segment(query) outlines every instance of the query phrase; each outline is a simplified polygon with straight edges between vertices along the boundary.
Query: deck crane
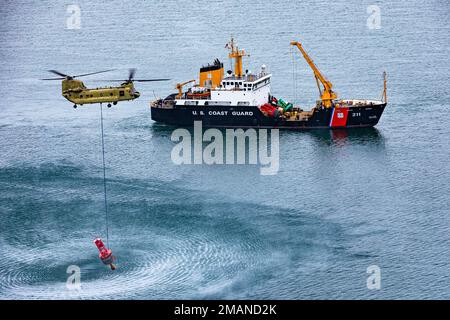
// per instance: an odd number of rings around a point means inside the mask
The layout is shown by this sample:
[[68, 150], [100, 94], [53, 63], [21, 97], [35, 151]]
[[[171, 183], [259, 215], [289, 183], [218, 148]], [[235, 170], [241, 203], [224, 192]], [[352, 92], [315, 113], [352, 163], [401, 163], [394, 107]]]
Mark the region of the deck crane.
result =
[[[327, 79], [323, 75], [303, 48], [300, 42], [295, 41], [291, 41], [290, 44], [297, 47], [301, 52], [303, 56], [313, 71], [319, 91], [321, 98], [323, 106], [327, 108], [333, 106], [333, 100], [337, 99], [337, 95], [332, 89], [332, 83]], [[319, 80], [323, 87], [323, 91], [319, 84]]]
[[182, 83], [177, 83], [175, 88], [178, 90], [178, 95], [177, 93], [176, 99], [181, 99], [183, 94], [182, 90], [184, 86], [188, 84], [197, 81], [193, 79], [194, 80], [190, 80]]

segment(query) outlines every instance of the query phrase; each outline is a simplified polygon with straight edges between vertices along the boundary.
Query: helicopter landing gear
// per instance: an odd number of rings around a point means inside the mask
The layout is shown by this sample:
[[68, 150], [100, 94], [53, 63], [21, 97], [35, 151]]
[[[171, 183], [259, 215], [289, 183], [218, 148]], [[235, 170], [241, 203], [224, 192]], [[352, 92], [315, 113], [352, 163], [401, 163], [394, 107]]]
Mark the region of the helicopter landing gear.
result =
[[75, 105], [74, 103], [73, 108], [76, 109], [77, 107], [76, 103]]
[[116, 101], [112, 103], [114, 104], [112, 105], [117, 105], [117, 101]]
[[108, 103], [107, 107], [110, 108], [111, 108], [112, 104], [111, 106], [111, 103]]

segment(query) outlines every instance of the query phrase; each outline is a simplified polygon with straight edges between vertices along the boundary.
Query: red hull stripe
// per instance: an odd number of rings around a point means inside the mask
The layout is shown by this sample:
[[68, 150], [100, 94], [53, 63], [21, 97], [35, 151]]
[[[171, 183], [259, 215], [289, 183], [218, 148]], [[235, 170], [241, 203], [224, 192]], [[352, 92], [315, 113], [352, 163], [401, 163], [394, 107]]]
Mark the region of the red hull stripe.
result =
[[347, 122], [348, 114], [349, 109], [346, 107], [342, 107], [338, 108], [333, 108], [333, 111], [330, 123], [330, 127], [345, 127]]

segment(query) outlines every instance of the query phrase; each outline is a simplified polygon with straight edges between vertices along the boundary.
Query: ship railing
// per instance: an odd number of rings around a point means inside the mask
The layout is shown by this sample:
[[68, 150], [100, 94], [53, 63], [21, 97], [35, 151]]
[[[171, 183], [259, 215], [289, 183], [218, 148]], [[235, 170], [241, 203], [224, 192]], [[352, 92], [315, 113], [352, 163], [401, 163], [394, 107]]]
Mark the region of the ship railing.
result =
[[234, 75], [228, 76], [223, 79], [225, 80], [240, 80], [244, 81], [253, 82], [258, 80], [270, 74], [266, 72], [261, 72], [257, 74], [248, 74], [241, 77], [238, 77]]
[[372, 106], [379, 105], [383, 104], [383, 102], [379, 100], [358, 99], [342, 99], [344, 100], [335, 101], [335, 104], [338, 104], [352, 106]]

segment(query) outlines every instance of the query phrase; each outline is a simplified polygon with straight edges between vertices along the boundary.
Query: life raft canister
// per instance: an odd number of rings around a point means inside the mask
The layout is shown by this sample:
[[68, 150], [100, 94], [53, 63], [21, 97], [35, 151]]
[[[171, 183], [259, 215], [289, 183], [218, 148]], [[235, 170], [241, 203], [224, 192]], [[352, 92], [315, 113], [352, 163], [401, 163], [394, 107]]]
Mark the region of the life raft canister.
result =
[[115, 270], [115, 265], [113, 264], [114, 260], [114, 256], [112, 254], [112, 250], [107, 248], [106, 247], [103, 242], [100, 238], [98, 238], [94, 240], [94, 242], [97, 247], [99, 251], [99, 257], [104, 264], [110, 266], [112, 270]]

